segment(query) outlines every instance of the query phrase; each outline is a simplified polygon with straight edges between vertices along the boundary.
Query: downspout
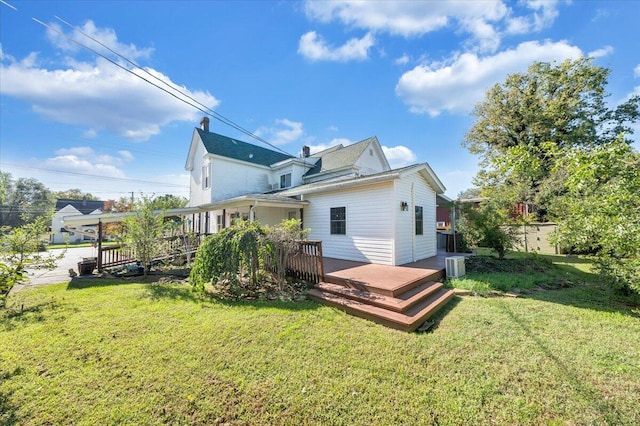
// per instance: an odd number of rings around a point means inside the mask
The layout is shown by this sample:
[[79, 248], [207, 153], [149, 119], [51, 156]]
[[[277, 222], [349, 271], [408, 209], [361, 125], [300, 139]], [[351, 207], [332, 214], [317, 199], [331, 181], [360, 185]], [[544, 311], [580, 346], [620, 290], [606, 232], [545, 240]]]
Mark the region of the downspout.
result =
[[[415, 249], [416, 240], [415, 231], [415, 198], [414, 187], [415, 183], [413, 181], [411, 184], [411, 204], [413, 212], [412, 229], [411, 235], [412, 241], [412, 262], [416, 262]], [[410, 213], [411, 215], [411, 210]]]
[[[254, 205], [250, 205], [249, 208], [249, 221], [250, 223], [254, 222], [255, 216], [255, 214]], [[257, 205], [257, 202], [256, 203]]]

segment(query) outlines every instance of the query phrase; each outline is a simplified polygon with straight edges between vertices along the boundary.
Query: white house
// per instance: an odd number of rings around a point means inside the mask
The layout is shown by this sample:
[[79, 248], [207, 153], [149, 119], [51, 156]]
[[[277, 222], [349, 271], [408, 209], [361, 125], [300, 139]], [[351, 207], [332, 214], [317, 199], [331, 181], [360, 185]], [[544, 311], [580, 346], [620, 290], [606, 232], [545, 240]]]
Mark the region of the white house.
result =
[[87, 240], [93, 240], [97, 238], [90, 235], [95, 233], [95, 226], [85, 226], [72, 230], [66, 228], [62, 217], [77, 215], [98, 215], [103, 213], [104, 201], [89, 200], [83, 199], [58, 199], [56, 202], [55, 211], [52, 218], [51, 233], [51, 243], [54, 244], [70, 242], [79, 242]]
[[229, 225], [234, 218], [254, 220], [270, 225], [288, 218], [301, 219], [304, 227], [310, 229], [309, 239], [323, 240], [323, 254], [328, 257], [389, 265], [399, 265], [437, 255], [436, 220], [436, 194], [442, 194], [445, 188], [428, 164], [422, 163], [398, 169], [391, 169], [376, 136], [348, 146], [339, 145], [311, 155], [308, 147], [303, 147], [303, 155], [298, 158], [210, 132], [208, 118], [201, 120], [201, 127], [194, 130], [185, 167], [190, 173], [190, 206], [205, 210], [194, 217], [193, 228], [202, 232], [215, 232]]

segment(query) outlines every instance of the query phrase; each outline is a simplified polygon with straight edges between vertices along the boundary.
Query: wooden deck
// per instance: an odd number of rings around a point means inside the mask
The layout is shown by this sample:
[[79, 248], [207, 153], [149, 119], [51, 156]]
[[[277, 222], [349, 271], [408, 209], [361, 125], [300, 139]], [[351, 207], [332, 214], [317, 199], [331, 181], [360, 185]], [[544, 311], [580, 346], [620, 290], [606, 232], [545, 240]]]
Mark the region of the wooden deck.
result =
[[380, 265], [329, 258], [324, 258], [324, 281], [318, 284], [309, 293], [310, 298], [338, 308], [355, 315], [404, 331], [414, 331], [454, 296], [453, 290], [445, 289], [440, 281], [445, 277], [445, 258], [455, 254], [442, 252], [431, 258], [399, 266]]

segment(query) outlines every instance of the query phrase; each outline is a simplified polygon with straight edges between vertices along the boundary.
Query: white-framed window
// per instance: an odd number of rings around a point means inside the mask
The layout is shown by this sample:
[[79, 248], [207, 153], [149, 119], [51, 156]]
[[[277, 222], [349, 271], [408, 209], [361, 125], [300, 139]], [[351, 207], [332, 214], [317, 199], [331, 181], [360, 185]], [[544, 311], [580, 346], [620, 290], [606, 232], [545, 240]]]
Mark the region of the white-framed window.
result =
[[217, 215], [217, 230], [220, 230], [224, 228], [224, 216], [222, 215]]
[[209, 188], [211, 184], [210, 177], [210, 164], [207, 164], [202, 167], [202, 187], [203, 189], [207, 189]]
[[331, 207], [330, 210], [330, 234], [335, 235], [346, 235], [346, 207]]
[[291, 187], [291, 173], [285, 173], [287, 174], [280, 175], [280, 188], [286, 188]]
[[423, 235], [423, 207], [421, 206], [415, 206], [415, 234], [418, 235]]

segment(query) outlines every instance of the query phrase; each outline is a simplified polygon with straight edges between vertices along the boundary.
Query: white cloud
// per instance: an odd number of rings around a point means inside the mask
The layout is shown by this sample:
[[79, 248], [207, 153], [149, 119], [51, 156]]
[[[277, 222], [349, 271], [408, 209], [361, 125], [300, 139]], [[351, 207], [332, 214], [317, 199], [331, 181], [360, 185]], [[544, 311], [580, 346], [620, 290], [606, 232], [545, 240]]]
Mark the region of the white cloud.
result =
[[391, 168], [397, 168], [406, 166], [415, 163], [417, 159], [417, 155], [407, 147], [400, 145], [392, 147], [382, 146], [382, 149], [389, 163]]
[[640, 77], [640, 64], [638, 64], [634, 69], [634, 75], [636, 78]]
[[86, 173], [87, 174], [112, 177], [122, 178], [126, 177], [125, 173], [114, 165], [102, 163], [95, 163], [86, 159], [84, 159], [76, 155], [60, 155], [45, 160], [41, 163], [43, 167], [52, 170], [58, 170], [66, 172]]
[[[63, 51], [68, 52], [77, 53], [83, 49], [80, 45], [71, 41], [68, 37], [81, 43], [102, 54], [112, 56], [108, 49], [110, 49], [131, 60], [142, 59], [148, 59], [153, 52], [154, 48], [145, 48], [141, 49], [132, 44], [124, 44], [119, 41], [114, 30], [110, 28], [98, 28], [92, 20], [88, 20], [78, 29], [74, 29], [69, 33], [65, 33], [62, 27], [59, 23], [52, 23], [48, 25], [55, 30], [47, 28], [47, 37], [52, 44]], [[86, 34], [99, 42], [97, 43], [81, 33]], [[102, 47], [99, 43], [107, 47]]]
[[396, 65], [406, 65], [409, 61], [410, 60], [409, 56], [405, 53], [394, 61]]
[[[161, 127], [174, 121], [196, 121], [200, 114], [198, 110], [184, 103], [135, 76], [139, 75], [154, 81], [143, 70], [131, 69], [132, 73], [127, 72], [101, 58], [88, 62], [79, 61], [72, 57], [65, 58], [64, 65], [47, 67], [39, 64], [38, 56], [32, 53], [19, 62], [4, 54], [2, 55], [0, 92], [4, 96], [11, 96], [31, 103], [34, 111], [56, 122], [89, 127], [84, 137], [93, 137], [99, 130], [136, 140], [145, 140], [160, 132]], [[193, 91], [173, 83], [169, 77], [149, 67], [145, 71], [171, 86], [167, 90], [180, 98], [186, 98], [176, 88], [214, 109], [220, 102], [208, 92]], [[143, 58], [151, 53], [151, 49], [141, 49], [118, 42], [113, 30], [96, 28], [88, 23], [84, 26], [115, 49], [121, 49], [132, 57]], [[77, 53], [53, 37], [58, 48], [71, 53]]]
[[332, 61], [345, 62], [353, 60], [364, 60], [368, 58], [370, 48], [375, 45], [375, 40], [370, 32], [360, 39], [356, 38], [352, 38], [343, 45], [338, 47], [331, 46], [319, 35], [314, 30], [306, 33], [301, 37], [299, 42], [298, 53], [312, 61]]
[[551, 62], [577, 58], [583, 55], [578, 47], [569, 45], [566, 41], [554, 42], [547, 41], [543, 43], [533, 41], [519, 44], [515, 49], [506, 50], [491, 56], [480, 57], [472, 52], [455, 56], [447, 63], [434, 63], [430, 65], [420, 65], [403, 74], [396, 85], [396, 94], [407, 104], [413, 113], [426, 113], [435, 117], [445, 110], [452, 113], [468, 113], [478, 101], [482, 99], [488, 87], [503, 80], [508, 74], [525, 71], [532, 62], [539, 61]]
[[303, 123], [285, 119], [276, 119], [275, 122], [278, 127], [260, 127], [253, 133], [265, 139], [269, 142], [276, 145], [282, 145], [298, 141], [304, 134]]
[[[401, 145], [391, 147], [381, 146], [381, 147], [389, 163], [391, 168], [397, 168], [406, 166], [416, 162], [417, 156], [408, 148]], [[327, 143], [314, 145], [310, 145], [310, 150], [311, 154], [319, 152], [338, 145], [348, 146], [356, 142], [346, 138], [334, 138]]]
[[126, 150], [119, 150], [118, 153], [122, 159], [123, 160], [127, 162], [134, 160], [135, 158], [131, 152]]
[[324, 23], [338, 21], [349, 27], [375, 32], [384, 32], [405, 37], [417, 37], [431, 32], [447, 29], [471, 36], [464, 44], [484, 52], [495, 51], [500, 44], [503, 34], [522, 34], [540, 30], [550, 25], [558, 15], [558, 0], [540, 0], [522, 1], [514, 5], [499, 0], [473, 1], [378, 1], [365, 2], [354, 0], [340, 0], [336, 1], [307, 1], [304, 6], [307, 17]]
[[607, 56], [613, 53], [614, 49], [612, 46], [608, 45], [602, 48], [598, 49], [595, 50], [588, 53], [587, 56], [593, 58], [597, 58]]
[[327, 143], [314, 145], [309, 145], [311, 154], [317, 153], [318, 152], [323, 151], [334, 146], [342, 144], [344, 146], [350, 145], [355, 142], [349, 139], [345, 138], [335, 138]]

